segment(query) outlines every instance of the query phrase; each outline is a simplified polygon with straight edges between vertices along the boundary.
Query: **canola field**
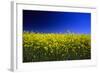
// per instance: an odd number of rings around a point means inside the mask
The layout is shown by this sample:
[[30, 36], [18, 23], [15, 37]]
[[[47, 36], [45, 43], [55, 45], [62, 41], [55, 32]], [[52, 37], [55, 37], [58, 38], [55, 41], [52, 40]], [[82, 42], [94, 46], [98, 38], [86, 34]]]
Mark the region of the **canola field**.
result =
[[68, 33], [64, 34], [52, 33], [39, 33], [27, 32], [23, 32], [23, 60], [24, 64], [26, 62], [35, 62], [50, 61], [61, 61], [74, 60], [78, 60], [91, 59], [91, 35], [89, 34], [82, 34]]

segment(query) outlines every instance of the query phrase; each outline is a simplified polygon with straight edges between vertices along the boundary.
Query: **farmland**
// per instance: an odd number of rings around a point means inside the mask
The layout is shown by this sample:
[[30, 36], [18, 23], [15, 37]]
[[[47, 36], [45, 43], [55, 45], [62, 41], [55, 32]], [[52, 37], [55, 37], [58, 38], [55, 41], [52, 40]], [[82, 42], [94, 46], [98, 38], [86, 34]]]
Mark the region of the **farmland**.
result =
[[62, 34], [54, 33], [41, 33], [27, 32], [23, 32], [23, 62], [35, 62], [50, 61], [57, 61], [72, 60], [77, 60], [90, 59], [91, 57], [91, 35], [89, 34], [83, 34], [67, 33]]

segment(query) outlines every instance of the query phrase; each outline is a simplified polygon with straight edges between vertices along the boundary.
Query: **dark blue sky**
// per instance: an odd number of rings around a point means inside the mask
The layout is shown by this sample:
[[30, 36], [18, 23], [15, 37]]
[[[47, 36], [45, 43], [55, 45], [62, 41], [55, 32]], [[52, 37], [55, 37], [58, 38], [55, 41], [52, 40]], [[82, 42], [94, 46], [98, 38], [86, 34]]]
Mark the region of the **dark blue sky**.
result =
[[63, 12], [47, 11], [41, 11], [23, 10], [23, 31], [29, 31], [36, 32], [51, 33], [65, 33], [69, 31], [70, 32], [77, 33], [81, 33], [90, 34], [91, 32], [91, 14], [89, 13], [80, 13], [76, 12], [78, 13], [74, 12]]

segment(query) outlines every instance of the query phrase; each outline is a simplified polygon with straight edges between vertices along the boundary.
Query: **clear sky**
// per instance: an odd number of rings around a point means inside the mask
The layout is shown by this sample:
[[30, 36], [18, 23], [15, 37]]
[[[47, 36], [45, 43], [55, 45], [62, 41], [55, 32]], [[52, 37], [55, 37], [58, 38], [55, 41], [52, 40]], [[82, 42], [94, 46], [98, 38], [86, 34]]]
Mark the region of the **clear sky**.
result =
[[50, 33], [64, 33], [68, 32], [77, 33], [84, 34], [82, 33], [86, 34], [90, 34], [91, 32], [91, 15], [90, 13], [86, 13], [70, 12], [63, 12], [47, 11], [41, 11], [23, 10], [23, 31], [37, 32]]

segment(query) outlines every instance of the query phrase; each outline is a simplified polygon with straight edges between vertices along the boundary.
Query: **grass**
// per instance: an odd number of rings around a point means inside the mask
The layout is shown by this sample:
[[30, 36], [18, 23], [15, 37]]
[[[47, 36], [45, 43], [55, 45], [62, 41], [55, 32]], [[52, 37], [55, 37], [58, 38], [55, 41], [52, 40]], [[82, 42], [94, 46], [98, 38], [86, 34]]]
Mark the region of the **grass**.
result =
[[33, 62], [48, 61], [56, 61], [71, 60], [77, 60], [90, 59], [91, 57], [91, 38], [90, 34], [75, 34], [71, 33], [63, 34], [57, 34], [51, 33], [47, 34], [41, 33], [25, 32], [23, 32], [23, 62]]

